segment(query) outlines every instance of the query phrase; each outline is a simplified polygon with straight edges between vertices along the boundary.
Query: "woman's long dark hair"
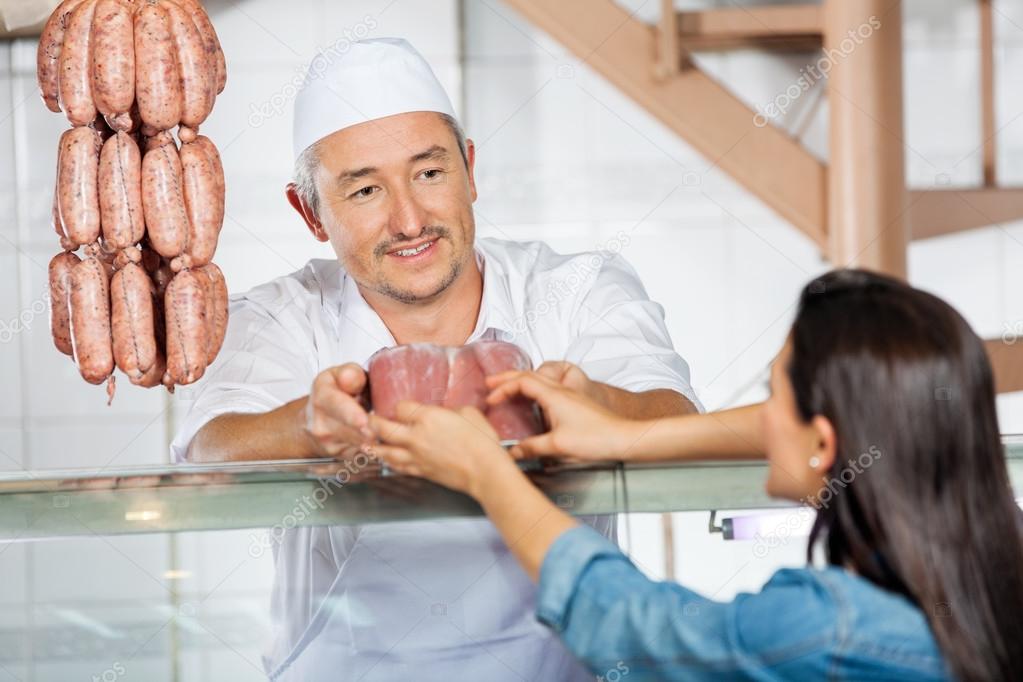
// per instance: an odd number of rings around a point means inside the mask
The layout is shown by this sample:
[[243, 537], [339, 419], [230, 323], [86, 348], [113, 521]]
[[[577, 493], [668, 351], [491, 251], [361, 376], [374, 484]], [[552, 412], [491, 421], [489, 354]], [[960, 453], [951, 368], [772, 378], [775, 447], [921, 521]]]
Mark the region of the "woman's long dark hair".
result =
[[837, 456], [829, 474], [828, 504], [818, 503], [818, 516], [810, 538], [810, 552], [823, 539], [829, 563], [850, 568], [881, 587], [904, 594], [924, 611], [951, 673], [963, 680], [1023, 680], [1023, 523], [1013, 498], [997, 423], [992, 374], [983, 344], [955, 310], [938, 298], [891, 278], [857, 270], [836, 270], [813, 281], [803, 291], [791, 334], [792, 352], [788, 372], [802, 419], [823, 415], [833, 423], [837, 437]]

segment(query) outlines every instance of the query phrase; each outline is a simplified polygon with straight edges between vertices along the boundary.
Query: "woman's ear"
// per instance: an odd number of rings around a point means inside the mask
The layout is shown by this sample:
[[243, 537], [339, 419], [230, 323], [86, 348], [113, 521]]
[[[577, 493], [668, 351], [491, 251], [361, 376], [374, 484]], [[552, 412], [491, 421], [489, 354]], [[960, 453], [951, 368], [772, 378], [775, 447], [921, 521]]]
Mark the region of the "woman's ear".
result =
[[289, 202], [302, 218], [315, 239], [321, 242], [325, 242], [329, 240], [329, 236], [323, 227], [321, 222], [312, 209], [301, 196], [298, 192], [295, 183], [289, 183], [286, 187], [286, 196]]
[[820, 415], [815, 415], [811, 421], [811, 426], [815, 440], [813, 448], [813, 457], [816, 461], [815, 470], [822, 474], [830, 470], [836, 458], [837, 438], [833, 425], [827, 417]]

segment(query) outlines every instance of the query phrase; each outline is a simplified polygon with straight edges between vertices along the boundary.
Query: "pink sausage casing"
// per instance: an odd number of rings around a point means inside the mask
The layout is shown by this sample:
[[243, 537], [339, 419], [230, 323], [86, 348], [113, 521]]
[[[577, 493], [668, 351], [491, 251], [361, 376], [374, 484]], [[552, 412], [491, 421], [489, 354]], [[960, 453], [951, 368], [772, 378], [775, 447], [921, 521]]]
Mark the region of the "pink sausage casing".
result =
[[167, 258], [174, 258], [183, 252], [187, 243], [189, 224], [183, 193], [183, 177], [180, 159], [175, 147], [172, 143], [150, 148], [142, 158], [142, 203], [148, 239], [154, 251]]
[[92, 89], [91, 62], [91, 40], [92, 26], [97, 0], [85, 0], [72, 11], [68, 20], [58, 62], [59, 71], [57, 80], [59, 104], [73, 126], [84, 126], [92, 122], [96, 117], [96, 110]]
[[195, 270], [207, 279], [204, 284], [206, 292], [207, 334], [207, 365], [211, 365], [221, 349], [226, 333], [228, 317], [228, 292], [226, 281], [220, 268], [213, 262]]
[[83, 126], [67, 130], [61, 137], [58, 155], [57, 194], [58, 210], [63, 231], [73, 248], [96, 241], [100, 233], [100, 216], [98, 180], [100, 149], [102, 145], [99, 133], [89, 127]]
[[216, 95], [215, 88], [216, 70], [211, 55], [206, 51], [203, 39], [197, 27], [189, 13], [173, 2], [168, 2], [163, 5], [167, 13], [174, 42], [179, 70], [182, 103], [181, 124], [196, 129], [207, 117], [212, 109]]
[[108, 280], [112, 277], [115, 269], [115, 262], [119, 253], [116, 249], [111, 248], [109, 244], [101, 239], [92, 244], [86, 245], [83, 251], [87, 257], [95, 257], [103, 266], [106, 272]]
[[112, 263], [115, 270], [119, 270], [130, 263], [141, 264], [142, 260], [142, 253], [139, 247], [134, 245], [116, 251]]
[[156, 363], [138, 382], [139, 386], [150, 387], [165, 384], [169, 390], [173, 392], [173, 383], [166, 370], [166, 323], [164, 295], [169, 278], [161, 288], [156, 282], [155, 277], [151, 274], [154, 280], [153, 302], [157, 347], [158, 351]]
[[[148, 152], [156, 148], [170, 145], [174, 145], [174, 137], [169, 131], [155, 131], [155, 128], [150, 136], [143, 129], [144, 152]], [[174, 146], [175, 151], [178, 148]], [[149, 127], [144, 125], [143, 128]]]
[[59, 100], [58, 86], [59, 59], [62, 50], [66, 31], [71, 13], [84, 0], [63, 0], [52, 13], [42, 29], [37, 49], [37, 80], [40, 94], [49, 110], [55, 112], [61, 112]]
[[143, 374], [139, 378], [129, 377], [130, 381], [134, 384], [142, 387], [149, 388], [160, 385], [166, 374], [166, 360], [163, 352], [158, 347], [155, 363]]
[[91, 40], [92, 76], [92, 88], [95, 105], [100, 113], [116, 122], [118, 129], [127, 130], [130, 126], [130, 117], [125, 118], [135, 98], [135, 58], [132, 9], [127, 0], [97, 0]]
[[202, 5], [198, 0], [168, 0], [176, 3], [190, 14], [202, 38], [206, 51], [214, 70], [214, 77], [215, 94], [222, 92], [226, 83], [226, 66], [224, 54], [218, 37], [210, 19]]
[[221, 217], [219, 222], [222, 222], [224, 206], [225, 192], [225, 182], [223, 164], [218, 150], [214, 143], [207, 137], [200, 135], [195, 142], [203, 148], [207, 155], [217, 183], [218, 191], [218, 195], [221, 199], [220, 205]]
[[59, 194], [59, 179], [61, 163], [59, 156], [60, 152], [58, 148], [58, 166], [52, 202], [52, 211], [51, 218], [52, 226], [59, 237], [61, 248], [67, 251], [72, 251], [76, 249], [78, 245], [74, 244], [67, 236], [61, 219], [58, 200]]
[[202, 268], [192, 270], [197, 275], [197, 279], [202, 286], [204, 299], [205, 321], [206, 355], [206, 361], [207, 367], [212, 361], [211, 352], [211, 347], [214, 342], [216, 332], [214, 326], [214, 309], [215, 307], [213, 285], [211, 279]]
[[113, 354], [117, 367], [134, 382], [140, 380], [156, 362], [157, 354], [151, 280], [140, 265], [130, 262], [115, 272], [111, 280], [111, 315]]
[[216, 184], [216, 195], [217, 200], [215, 206], [217, 212], [213, 221], [217, 226], [218, 236], [223, 223], [226, 199], [226, 188], [223, 164], [217, 147], [208, 137], [199, 135], [195, 141], [205, 152]]
[[70, 283], [70, 274], [73, 267], [81, 262], [79, 257], [73, 253], [61, 252], [51, 259], [48, 267], [50, 302], [50, 321], [51, 331], [55, 346], [61, 352], [69, 356], [73, 355], [68, 304], [68, 295]]
[[167, 286], [165, 298], [167, 374], [174, 384], [189, 384], [201, 378], [205, 370], [207, 354], [205, 291], [196, 272], [185, 270], [176, 274]]
[[141, 120], [157, 130], [166, 130], [178, 125], [182, 115], [183, 100], [174, 40], [171, 31], [169, 18], [164, 5], [147, 1], [141, 3], [134, 14], [134, 37], [136, 68], [136, 97]]
[[211, 154], [209, 147], [213, 146], [206, 137], [200, 136], [196, 141], [181, 145], [180, 156], [183, 174], [183, 192], [190, 230], [187, 247], [191, 267], [198, 267], [209, 263], [214, 255], [223, 221], [224, 211], [223, 175], [219, 163], [219, 156], [214, 148]]
[[139, 242], [146, 233], [141, 194], [141, 154], [133, 136], [124, 132], [118, 132], [104, 143], [100, 154], [99, 173], [99, 190], [101, 225], [104, 239], [112, 248], [123, 249]]
[[89, 257], [77, 264], [71, 269], [68, 295], [73, 356], [83, 378], [91, 384], [101, 384], [110, 376], [114, 367], [111, 336], [109, 286], [106, 269], [95, 257]]

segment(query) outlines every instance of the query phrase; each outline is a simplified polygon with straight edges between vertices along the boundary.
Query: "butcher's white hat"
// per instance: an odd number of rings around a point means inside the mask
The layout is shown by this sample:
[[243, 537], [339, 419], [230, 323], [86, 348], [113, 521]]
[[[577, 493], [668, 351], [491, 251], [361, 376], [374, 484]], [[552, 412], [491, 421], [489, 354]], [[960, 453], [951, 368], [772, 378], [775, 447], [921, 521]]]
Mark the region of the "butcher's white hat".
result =
[[431, 111], [446, 114], [454, 118], [455, 114], [449, 98], [427, 62], [406, 40], [395, 38], [378, 38], [345, 43], [349, 48], [342, 53], [322, 52], [311, 62], [302, 87], [295, 99], [293, 141], [295, 158], [317, 141], [347, 127], [401, 113]]

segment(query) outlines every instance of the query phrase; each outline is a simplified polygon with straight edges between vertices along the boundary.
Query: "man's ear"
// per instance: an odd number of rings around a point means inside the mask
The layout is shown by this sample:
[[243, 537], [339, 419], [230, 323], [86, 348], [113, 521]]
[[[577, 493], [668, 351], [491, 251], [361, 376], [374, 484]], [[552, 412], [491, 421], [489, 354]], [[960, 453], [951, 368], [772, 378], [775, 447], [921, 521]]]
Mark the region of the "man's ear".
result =
[[329, 240], [329, 236], [323, 227], [321, 222], [312, 209], [300, 195], [297, 190], [295, 183], [289, 183], [286, 187], [286, 196], [289, 202], [302, 218], [315, 239], [321, 242], [325, 242]]
[[833, 425], [829, 419], [822, 415], [815, 415], [812, 419], [811, 424], [816, 442], [813, 453], [818, 460], [817, 470], [821, 473], [829, 471], [835, 461], [837, 446], [837, 436]]
[[472, 198], [472, 203], [476, 201], [478, 195], [474, 176], [475, 154], [475, 146], [472, 139], [466, 139], [466, 158], [469, 184]]

